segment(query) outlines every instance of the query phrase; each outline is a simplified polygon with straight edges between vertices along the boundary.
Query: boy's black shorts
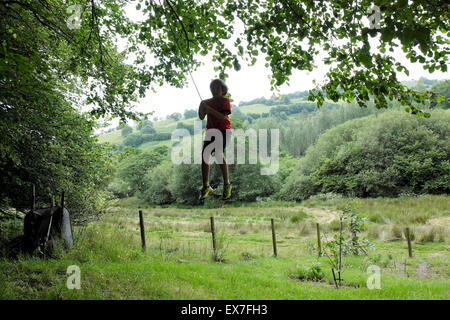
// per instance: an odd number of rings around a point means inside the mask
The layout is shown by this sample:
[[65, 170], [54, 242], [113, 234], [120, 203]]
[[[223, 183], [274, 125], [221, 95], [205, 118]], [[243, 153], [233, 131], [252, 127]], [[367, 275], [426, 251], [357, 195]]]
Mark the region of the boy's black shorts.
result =
[[[231, 138], [231, 130], [215, 129], [220, 131], [222, 135], [223, 147], [223, 151], [224, 153], [227, 145], [227, 141]], [[215, 141], [215, 137], [213, 134], [210, 141], [206, 140], [204, 141], [202, 151], [202, 155], [204, 152], [204, 151], [207, 146]], [[212, 149], [214, 150], [210, 153], [212, 153], [216, 150]]]

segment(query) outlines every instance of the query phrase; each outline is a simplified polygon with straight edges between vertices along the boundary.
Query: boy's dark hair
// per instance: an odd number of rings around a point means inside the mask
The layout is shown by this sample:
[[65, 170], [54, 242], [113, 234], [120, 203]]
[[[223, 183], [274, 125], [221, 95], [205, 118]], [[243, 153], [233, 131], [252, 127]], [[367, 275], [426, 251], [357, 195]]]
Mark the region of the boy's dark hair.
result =
[[213, 95], [219, 87], [221, 87], [224, 95], [226, 95], [228, 92], [228, 88], [224, 81], [220, 79], [215, 79], [211, 81], [210, 85], [210, 89]]

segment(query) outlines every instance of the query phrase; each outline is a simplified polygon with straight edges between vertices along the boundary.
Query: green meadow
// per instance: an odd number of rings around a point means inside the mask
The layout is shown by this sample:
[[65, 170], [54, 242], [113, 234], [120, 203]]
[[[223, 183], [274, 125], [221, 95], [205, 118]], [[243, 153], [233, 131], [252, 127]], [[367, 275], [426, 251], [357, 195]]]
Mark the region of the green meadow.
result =
[[[406, 299], [450, 299], [449, 245], [450, 209], [448, 196], [433, 196], [365, 199], [331, 198], [317, 196], [301, 203], [287, 202], [234, 203], [223, 205], [213, 199], [198, 207], [151, 207], [135, 198], [110, 201], [108, 210], [99, 220], [84, 226], [75, 227], [75, 247], [71, 250], [56, 250], [54, 257], [46, 259], [34, 257], [19, 256], [17, 260], [0, 260], [1, 273], [0, 278], [0, 299]], [[342, 285], [338, 290], [334, 285], [330, 266], [325, 256], [318, 257], [316, 223], [320, 225], [322, 242], [334, 235], [339, 229], [337, 221], [340, 205], [357, 201], [356, 212], [364, 214], [368, 222], [368, 230], [361, 235], [375, 245], [366, 254], [346, 255], [343, 259]], [[296, 269], [298, 265], [308, 266], [318, 262], [325, 277], [319, 281], [304, 281], [297, 277]], [[67, 268], [72, 265], [79, 266], [81, 273], [81, 289], [67, 289]], [[380, 290], [367, 288], [368, 268], [371, 264], [380, 267]], [[138, 210], [143, 210], [146, 244], [146, 249], [142, 251]], [[409, 258], [404, 230], [407, 225], [411, 230], [413, 258]], [[277, 257], [273, 254], [271, 223], [272, 217], [276, 223]], [[215, 217], [216, 255], [214, 259], [210, 221], [211, 216]]]

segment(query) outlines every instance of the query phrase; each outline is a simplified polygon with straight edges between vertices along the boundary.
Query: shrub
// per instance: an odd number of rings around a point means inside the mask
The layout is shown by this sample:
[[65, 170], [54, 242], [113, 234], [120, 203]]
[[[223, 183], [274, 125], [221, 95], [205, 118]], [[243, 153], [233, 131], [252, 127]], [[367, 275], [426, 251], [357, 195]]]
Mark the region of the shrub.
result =
[[147, 202], [153, 204], [161, 205], [162, 204], [168, 204], [174, 202], [173, 196], [168, 186], [170, 178], [173, 174], [174, 169], [174, 165], [169, 161], [167, 161], [162, 163], [154, 169], [148, 171], [144, 178], [144, 182], [147, 188], [141, 192], [140, 197]]
[[303, 200], [314, 194], [330, 192], [359, 197], [393, 196], [405, 193], [449, 193], [450, 167], [450, 111], [435, 110], [431, 118], [419, 118], [400, 111], [388, 111], [378, 116], [373, 116], [352, 120], [331, 129], [322, 134], [315, 145], [309, 148], [297, 167], [286, 180], [280, 192], [281, 198], [288, 200]]
[[145, 122], [142, 127], [141, 132], [144, 134], [152, 134], [156, 133], [156, 130], [154, 128], [152, 123], [150, 122]]
[[[279, 189], [279, 182], [276, 175], [260, 175], [261, 165], [259, 164], [229, 164], [229, 175], [232, 188], [232, 199], [239, 201], [255, 201], [259, 198], [264, 198], [270, 196]], [[169, 189], [177, 203], [193, 205], [199, 203], [199, 194], [202, 184], [201, 165], [193, 164], [181, 164], [176, 166], [170, 179], [169, 185]], [[220, 169], [218, 165], [211, 165], [210, 176], [210, 184], [214, 189], [218, 189], [216, 193], [221, 194], [222, 188], [222, 177]]]
[[326, 229], [330, 231], [339, 231], [340, 229], [340, 221], [337, 219], [332, 220], [330, 223], [329, 222], [326, 226]]
[[169, 182], [168, 189], [177, 203], [184, 204], [193, 205], [199, 203], [199, 192], [202, 185], [201, 169], [201, 165], [191, 164], [181, 164], [174, 167], [172, 176], [170, 177]]
[[311, 266], [299, 265], [298, 264], [293, 274], [295, 278], [302, 280], [317, 281], [321, 281], [324, 277], [323, 271], [322, 271], [320, 263], [313, 263]]
[[139, 191], [144, 191], [146, 188], [144, 177], [150, 168], [153, 168], [159, 165], [168, 156], [162, 152], [162, 149], [158, 149], [150, 152], [140, 152], [131, 154], [125, 157], [119, 162], [117, 174], [115, 179], [119, 179], [127, 184], [127, 188], [121, 186], [119, 190], [127, 190], [127, 195], [130, 196]]
[[134, 134], [129, 134], [125, 139], [123, 143], [125, 146], [136, 147], [137, 147], [143, 143], [143, 136], [139, 133], [132, 133]]
[[398, 240], [402, 239], [402, 237], [403, 231], [401, 227], [397, 225], [393, 225], [391, 229], [391, 232], [392, 240]]

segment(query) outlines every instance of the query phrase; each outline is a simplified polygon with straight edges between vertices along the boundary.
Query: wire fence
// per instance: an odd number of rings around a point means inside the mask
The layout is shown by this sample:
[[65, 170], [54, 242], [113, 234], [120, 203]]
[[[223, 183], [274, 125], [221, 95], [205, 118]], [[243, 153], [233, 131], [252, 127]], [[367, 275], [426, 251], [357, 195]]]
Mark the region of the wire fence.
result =
[[[154, 221], [144, 222], [142, 214], [140, 216], [141, 240], [144, 250], [159, 253], [162, 257], [192, 260], [209, 260], [224, 261], [231, 259], [249, 260], [257, 257], [284, 256], [297, 256], [305, 252], [305, 242], [300, 238], [288, 241], [284, 238], [278, 241], [281, 232], [277, 229], [277, 222], [273, 218], [269, 221], [260, 221], [256, 223], [240, 222], [231, 222], [225, 218], [218, 219], [214, 217], [204, 218], [194, 221], [158, 222]], [[176, 232], [181, 229], [188, 233], [196, 233], [194, 237], [186, 238]], [[255, 238], [253, 233], [242, 230], [250, 228], [257, 230], [259, 235]], [[148, 229], [142, 232], [142, 228]]]

